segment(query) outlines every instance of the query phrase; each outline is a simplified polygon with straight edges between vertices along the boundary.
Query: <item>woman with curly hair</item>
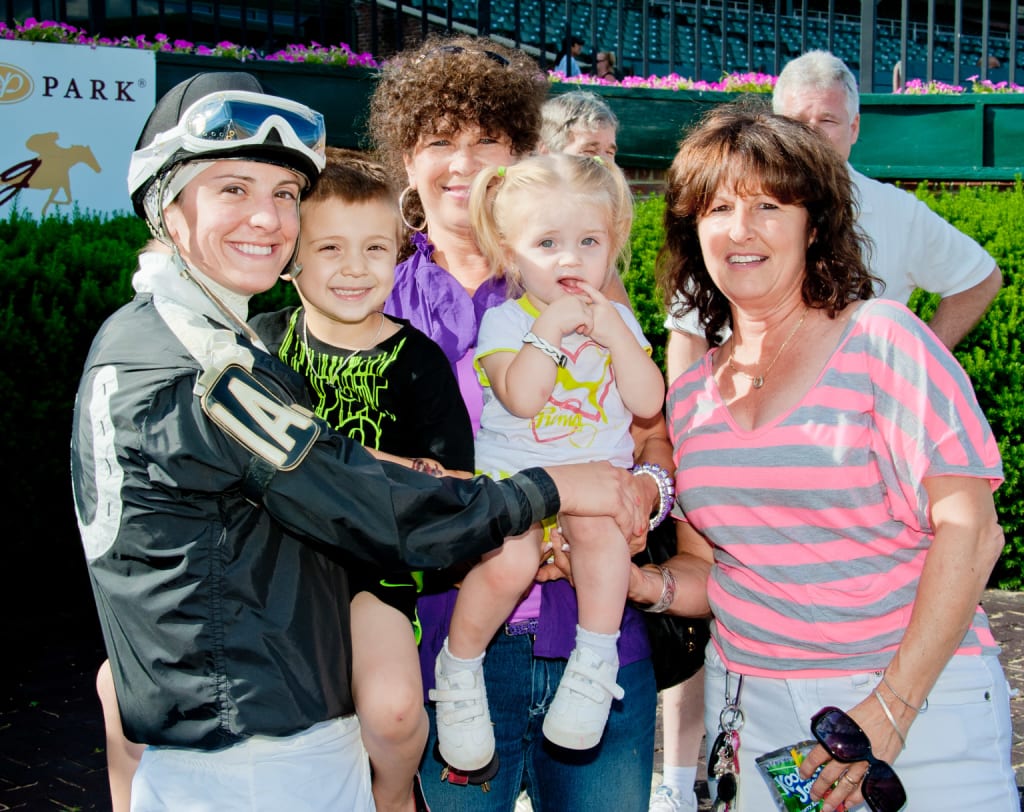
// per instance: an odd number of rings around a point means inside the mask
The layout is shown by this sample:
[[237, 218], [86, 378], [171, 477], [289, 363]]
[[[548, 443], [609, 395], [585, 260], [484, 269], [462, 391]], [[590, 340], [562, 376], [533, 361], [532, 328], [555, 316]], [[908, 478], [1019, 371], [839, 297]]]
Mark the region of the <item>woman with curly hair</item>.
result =
[[1011, 736], [1008, 688], [990, 626], [978, 601], [1004, 544], [991, 493], [1004, 479], [998, 447], [964, 370], [931, 330], [901, 303], [874, 297], [846, 165], [826, 140], [806, 125], [785, 117], [725, 107], [717, 109], [684, 140], [667, 176], [666, 243], [660, 260], [668, 302], [678, 291], [710, 336], [729, 335], [674, 381], [666, 410], [675, 452], [679, 554], [661, 568], [633, 569], [630, 598], [649, 601], [667, 593], [670, 611], [685, 617], [713, 612], [705, 667], [705, 722], [709, 770], [718, 802], [739, 812], [776, 808], [770, 785], [758, 776], [760, 760], [797, 762], [800, 770], [774, 784], [783, 792], [803, 778], [802, 792], [829, 811], [864, 803], [873, 811], [1019, 808], [1010, 756]]
[[[507, 300], [504, 275], [495, 275], [474, 240], [467, 203], [473, 179], [485, 167], [508, 166], [535, 149], [548, 80], [531, 58], [484, 39], [435, 37], [387, 62], [371, 102], [370, 131], [380, 159], [408, 184], [401, 196], [402, 214], [412, 232], [411, 254], [399, 264], [386, 312], [408, 320], [439, 343], [455, 370], [475, 428], [479, 426], [483, 392], [472, 362], [483, 311]], [[457, 692], [447, 691], [445, 697], [466, 720], [468, 729], [490, 699], [498, 760], [471, 774], [450, 770], [436, 753], [436, 709], [428, 704], [432, 730], [423, 769], [426, 800], [437, 809], [512, 811], [524, 785], [536, 808], [604, 810], [646, 810], [652, 774], [656, 692], [647, 636], [639, 613], [626, 609], [617, 644], [624, 701], [615, 700], [601, 746], [587, 751], [570, 751], [546, 743], [540, 728], [575, 642], [577, 607], [575, 592], [556, 565], [541, 565], [536, 582], [486, 649], [480, 683], [478, 658], [446, 657], [446, 668], [466, 673]], [[425, 686], [435, 686], [435, 662], [445, 643], [457, 593], [448, 583], [427, 585], [417, 607], [423, 629], [420, 656]], [[634, 432], [638, 457], [668, 466], [671, 458], [661, 415]], [[634, 477], [645, 503], [658, 512], [668, 501], [655, 475]], [[616, 275], [605, 294], [628, 305], [628, 299]], [[562, 516], [565, 539], [586, 531], [581, 523]], [[643, 546], [643, 537], [629, 540], [633, 553]], [[488, 782], [489, 793], [465, 784]]]

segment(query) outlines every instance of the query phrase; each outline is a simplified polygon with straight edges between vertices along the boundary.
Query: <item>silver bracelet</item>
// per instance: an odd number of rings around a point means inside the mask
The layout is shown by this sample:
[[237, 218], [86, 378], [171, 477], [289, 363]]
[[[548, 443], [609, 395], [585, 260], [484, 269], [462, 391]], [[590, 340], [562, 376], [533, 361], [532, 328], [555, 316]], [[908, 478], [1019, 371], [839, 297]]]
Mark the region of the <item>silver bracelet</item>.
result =
[[905, 736], [898, 726], [894, 716], [891, 711], [886, 701], [879, 691], [875, 689], [874, 694], [881, 706], [884, 713], [894, 729], [901, 741], [903, 748], [907, 747]]
[[662, 578], [662, 592], [657, 602], [647, 607], [641, 607], [645, 612], [654, 613], [664, 613], [672, 604], [675, 597], [677, 585], [675, 578], [672, 572], [666, 567], [658, 565], [656, 568], [660, 573]]
[[631, 470], [634, 476], [640, 474], [651, 476], [656, 482], [659, 493], [659, 507], [657, 513], [650, 518], [649, 525], [649, 530], [654, 530], [665, 520], [671, 511], [675, 496], [674, 483], [669, 473], [662, 467], [654, 463], [645, 462], [634, 466]]
[[886, 678], [885, 672], [883, 672], [881, 678], [881, 683], [885, 685], [888, 690], [892, 693], [895, 698], [908, 708], [919, 714], [927, 712], [928, 706], [928, 699], [926, 698], [921, 706], [914, 706], [893, 689], [891, 685]]
[[567, 356], [559, 349], [546, 340], [536, 335], [531, 331], [527, 331], [522, 338], [523, 343], [532, 345], [551, 358], [559, 368], [564, 368], [568, 360]]

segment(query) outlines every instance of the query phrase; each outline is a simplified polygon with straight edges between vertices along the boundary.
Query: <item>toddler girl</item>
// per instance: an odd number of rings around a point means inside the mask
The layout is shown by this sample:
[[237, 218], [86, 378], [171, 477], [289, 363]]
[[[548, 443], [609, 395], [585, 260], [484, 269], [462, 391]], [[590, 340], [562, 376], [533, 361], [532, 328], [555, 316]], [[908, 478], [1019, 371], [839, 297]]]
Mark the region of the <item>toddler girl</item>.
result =
[[[599, 159], [566, 155], [538, 155], [513, 166], [481, 169], [470, 192], [470, 217], [477, 242], [495, 272], [508, 274], [511, 299], [483, 315], [475, 361], [484, 390], [484, 403], [476, 445], [475, 469], [498, 478], [532, 465], [605, 460], [627, 467], [632, 466], [633, 444], [629, 431], [633, 415], [650, 418], [663, 408], [664, 386], [661, 373], [650, 357], [650, 348], [629, 308], [610, 301], [599, 292], [627, 252], [633, 200], [621, 171]], [[441, 757], [453, 768], [479, 775], [497, 770], [482, 668], [485, 647], [506, 621], [517, 624], [535, 622], [540, 606], [526, 596], [549, 549], [540, 524], [483, 559], [465, 576], [455, 607], [448, 637], [435, 665], [438, 741]], [[626, 598], [630, 557], [625, 539], [611, 520], [597, 519], [572, 542], [572, 578], [580, 600], [576, 644], [542, 728], [547, 740], [574, 751], [592, 748], [600, 742], [613, 698], [621, 698], [616, 643]]]

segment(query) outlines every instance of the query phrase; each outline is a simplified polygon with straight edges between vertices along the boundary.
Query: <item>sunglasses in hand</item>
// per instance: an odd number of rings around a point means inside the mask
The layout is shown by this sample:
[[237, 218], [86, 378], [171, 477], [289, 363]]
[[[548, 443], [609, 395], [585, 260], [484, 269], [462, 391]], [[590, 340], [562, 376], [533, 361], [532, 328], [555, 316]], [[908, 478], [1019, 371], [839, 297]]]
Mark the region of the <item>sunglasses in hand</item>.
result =
[[906, 803], [906, 795], [903, 785], [890, 764], [875, 757], [872, 751], [870, 741], [859, 725], [846, 713], [837, 707], [824, 707], [811, 718], [811, 729], [814, 736], [832, 758], [841, 763], [867, 762], [869, 766], [861, 782], [861, 793], [867, 806], [874, 812], [898, 812]]

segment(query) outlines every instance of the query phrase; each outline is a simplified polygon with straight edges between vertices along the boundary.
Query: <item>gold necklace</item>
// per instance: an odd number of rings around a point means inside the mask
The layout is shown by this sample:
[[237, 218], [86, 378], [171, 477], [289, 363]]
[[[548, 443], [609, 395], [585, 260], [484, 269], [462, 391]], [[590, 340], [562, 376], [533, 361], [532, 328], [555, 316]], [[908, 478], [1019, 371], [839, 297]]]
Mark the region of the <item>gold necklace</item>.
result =
[[751, 382], [751, 386], [755, 389], [761, 389], [765, 384], [767, 376], [790, 341], [803, 324], [809, 309], [806, 305], [803, 313], [797, 323], [780, 346], [779, 349], [763, 373], [755, 376], [747, 373], [737, 367], [734, 362], [735, 340], [727, 362], [729, 366], [734, 372], [743, 376]]
[[[340, 365], [339, 370], [345, 369], [350, 361], [357, 353], [371, 349], [377, 345], [377, 342], [383, 330], [385, 319], [383, 312], [380, 312], [380, 323], [376, 332], [367, 347], [354, 349], [343, 359]], [[306, 352], [307, 367], [312, 371], [311, 361], [313, 349], [309, 341], [307, 314], [303, 312], [302, 317], [303, 343], [305, 344]]]

